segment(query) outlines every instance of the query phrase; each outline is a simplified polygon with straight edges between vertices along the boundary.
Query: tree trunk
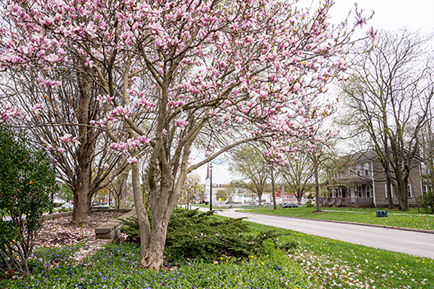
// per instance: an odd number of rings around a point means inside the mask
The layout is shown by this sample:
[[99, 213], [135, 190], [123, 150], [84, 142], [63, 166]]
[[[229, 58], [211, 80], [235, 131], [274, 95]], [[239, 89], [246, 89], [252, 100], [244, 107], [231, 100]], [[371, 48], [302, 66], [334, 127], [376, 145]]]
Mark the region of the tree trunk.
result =
[[407, 191], [405, 187], [404, 189], [404, 185], [401, 179], [400, 181], [399, 178], [395, 181], [397, 182], [396, 186], [394, 186], [396, 190], [395, 189], [397, 199], [398, 201], [398, 209], [402, 211], [407, 211], [408, 209], [406, 206], [406, 204], [405, 199]]
[[[387, 185], [386, 183], [387, 188], [388, 208], [390, 209], [394, 209], [394, 206], [392, 194], [391, 178], [390, 169], [390, 158], [388, 141], [387, 136], [384, 139], [384, 147], [386, 158], [382, 161], [384, 161], [384, 166], [386, 174], [387, 180]], [[384, 117], [386, 116], [383, 116], [385, 124], [386, 126], [387, 122], [387, 118]]]
[[316, 156], [313, 157], [314, 163], [314, 169], [315, 187], [315, 198], [316, 208], [316, 212], [321, 212], [320, 204], [319, 199], [319, 188], [318, 171], [318, 160]]
[[394, 206], [392, 194], [392, 188], [391, 183], [389, 178], [387, 178], [387, 185], [386, 183], [387, 189], [388, 206], [389, 209], [394, 209]]
[[74, 201], [73, 213], [72, 215], [71, 224], [80, 225], [88, 225], [88, 217], [91, 211], [90, 209], [91, 205], [91, 197], [89, 194], [91, 164], [87, 163], [82, 165], [77, 173], [77, 181], [73, 189]]
[[[136, 213], [140, 230], [140, 244], [142, 255], [143, 256], [148, 250], [151, 234], [148, 216], [147, 213], [144, 202], [140, 184], [140, 174], [138, 164], [131, 165], [132, 177], [133, 193]], [[138, 154], [139, 153], [135, 152], [131, 154], [133, 158], [134, 157], [138, 158]]]
[[150, 268], [158, 271], [163, 263], [164, 260], [163, 255], [167, 232], [167, 228], [168, 222], [166, 221], [154, 222], [153, 220], [152, 225], [152, 229], [149, 247], [143, 255], [143, 252], [140, 260], [138, 264], [139, 268]]
[[274, 209], [275, 211], [277, 208], [276, 203], [276, 199], [275, 188], [274, 175], [273, 175], [271, 180], [272, 182], [272, 195], [273, 199]]
[[[76, 157], [78, 166], [75, 169], [76, 180], [73, 184], [74, 203], [73, 212], [71, 223], [77, 225], [88, 225], [88, 216], [91, 211], [91, 200], [92, 194], [90, 191], [90, 187], [92, 179], [92, 173], [91, 168], [96, 138], [95, 132], [91, 129], [85, 126], [79, 126], [78, 131], [81, 142], [76, 151]], [[79, 81], [80, 96], [77, 116], [77, 120], [79, 124], [87, 125], [89, 120], [89, 110], [91, 98], [90, 93], [89, 79], [88, 76], [82, 73], [78, 73], [77, 77]]]
[[302, 201], [302, 193], [300, 191], [296, 191], [296, 193], [298, 205], [301, 205]]
[[262, 201], [262, 193], [263, 195], [262, 191], [258, 191], [258, 194], [257, 194], [259, 198], [259, 204], [261, 207]]
[[88, 197], [87, 192], [84, 192], [84, 190], [78, 186], [76, 190], [73, 191], [74, 195], [73, 212], [71, 222], [71, 224], [78, 225], [87, 225], [88, 223], [88, 217], [90, 213], [90, 201]]

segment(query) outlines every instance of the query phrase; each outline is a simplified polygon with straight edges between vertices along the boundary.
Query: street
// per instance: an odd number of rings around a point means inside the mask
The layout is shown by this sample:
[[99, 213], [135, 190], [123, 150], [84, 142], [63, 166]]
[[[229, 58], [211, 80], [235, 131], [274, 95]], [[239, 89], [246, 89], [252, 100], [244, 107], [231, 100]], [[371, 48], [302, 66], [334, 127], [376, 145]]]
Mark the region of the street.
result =
[[[247, 217], [249, 221], [257, 223], [296, 231], [309, 234], [345, 241], [370, 247], [409, 254], [422, 257], [426, 257], [434, 259], [434, 234], [423, 233], [408, 231], [347, 224], [299, 219], [277, 216], [254, 214], [240, 212], [236, 212], [234, 208], [217, 212], [218, 215], [235, 218]], [[203, 208], [198, 208], [202, 211], [206, 211], [209, 209]]]

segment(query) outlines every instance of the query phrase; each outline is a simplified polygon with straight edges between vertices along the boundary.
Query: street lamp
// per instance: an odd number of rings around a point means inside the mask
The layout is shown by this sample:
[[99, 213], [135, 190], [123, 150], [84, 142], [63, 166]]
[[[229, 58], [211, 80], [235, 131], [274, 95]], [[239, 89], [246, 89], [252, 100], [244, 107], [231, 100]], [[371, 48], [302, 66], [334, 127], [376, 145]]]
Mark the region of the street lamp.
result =
[[54, 192], [51, 192], [50, 208], [49, 214], [53, 214], [54, 197]]
[[210, 211], [212, 211], [212, 171], [213, 165], [211, 164], [209, 165], [210, 177]]

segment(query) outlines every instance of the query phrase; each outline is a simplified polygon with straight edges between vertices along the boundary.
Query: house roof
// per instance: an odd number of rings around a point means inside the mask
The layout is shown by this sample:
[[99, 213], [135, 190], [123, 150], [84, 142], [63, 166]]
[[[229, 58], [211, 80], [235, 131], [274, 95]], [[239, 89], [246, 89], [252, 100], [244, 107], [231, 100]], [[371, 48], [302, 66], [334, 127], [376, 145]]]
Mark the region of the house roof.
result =
[[[378, 153], [375, 150], [371, 149], [369, 150], [363, 151], [355, 153], [351, 155], [347, 155], [346, 157], [350, 157], [351, 159], [352, 160], [358, 162], [366, 162], [378, 157]], [[420, 156], [417, 153], [414, 157], [418, 160], [420, 161], [422, 160]]]
[[368, 150], [368, 151], [359, 152], [354, 154], [352, 158], [353, 159], [361, 162], [366, 161], [370, 161], [378, 156], [377, 152], [376, 152], [372, 150]]

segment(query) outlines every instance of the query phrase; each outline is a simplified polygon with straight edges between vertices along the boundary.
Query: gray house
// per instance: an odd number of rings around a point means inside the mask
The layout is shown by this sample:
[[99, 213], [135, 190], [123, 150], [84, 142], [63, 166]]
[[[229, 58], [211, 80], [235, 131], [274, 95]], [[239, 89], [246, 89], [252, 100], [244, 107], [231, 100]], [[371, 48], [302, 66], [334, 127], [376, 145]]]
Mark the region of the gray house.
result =
[[[325, 195], [320, 201], [323, 206], [341, 206], [364, 207], [387, 207], [388, 203], [387, 194], [386, 175], [377, 154], [373, 151], [362, 152], [351, 156], [347, 156], [347, 160], [344, 165], [330, 175], [323, 185], [326, 191]], [[421, 195], [423, 191], [421, 172], [421, 160], [417, 158], [413, 161], [410, 174], [408, 187], [409, 201], [409, 206], [416, 206], [416, 196]], [[398, 205], [398, 201], [392, 187], [392, 196], [394, 204]]]

